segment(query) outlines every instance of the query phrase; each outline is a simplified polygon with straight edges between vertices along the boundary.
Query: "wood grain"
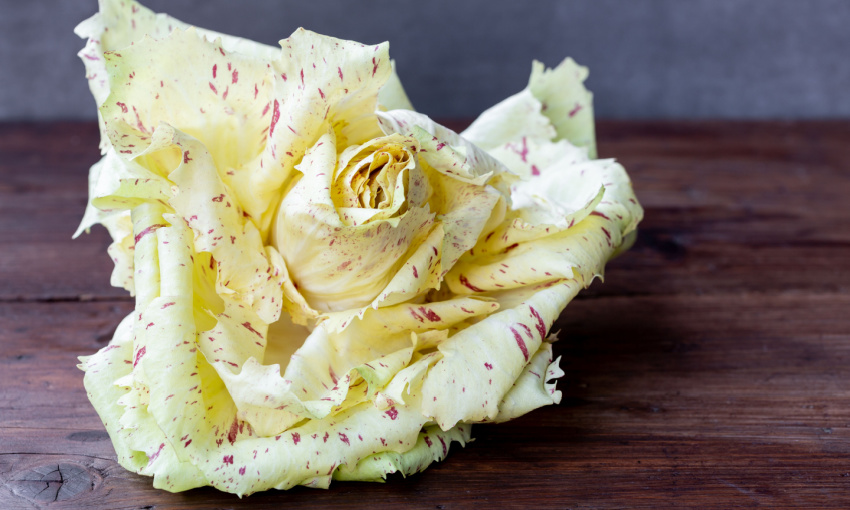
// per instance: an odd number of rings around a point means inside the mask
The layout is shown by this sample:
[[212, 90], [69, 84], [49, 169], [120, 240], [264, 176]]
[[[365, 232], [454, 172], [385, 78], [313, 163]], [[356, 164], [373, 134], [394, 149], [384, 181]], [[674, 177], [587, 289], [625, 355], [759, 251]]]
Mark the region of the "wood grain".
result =
[[629, 169], [647, 214], [635, 249], [610, 264], [604, 285], [597, 282], [570, 305], [554, 327], [562, 332], [555, 349], [567, 374], [559, 384], [564, 401], [507, 424], [474, 427], [475, 442], [419, 475], [378, 484], [335, 483], [330, 490], [268, 491], [241, 500], [208, 488], [175, 495], [153, 489], [149, 479], [126, 472], [119, 465], [99, 419], [87, 401], [76, 359], [105, 345], [121, 317], [133, 308], [123, 291], [107, 286], [111, 264], [105, 253], [107, 238], [102, 228], [76, 241], [69, 240], [85, 204], [87, 167], [97, 159], [97, 129], [91, 124], [0, 124], [0, 488], [0, 508], [355, 508], [363, 506], [433, 508], [613, 508], [850, 507], [850, 207], [845, 197], [850, 196], [850, 122], [602, 122], [599, 127], [600, 153], [618, 158]]

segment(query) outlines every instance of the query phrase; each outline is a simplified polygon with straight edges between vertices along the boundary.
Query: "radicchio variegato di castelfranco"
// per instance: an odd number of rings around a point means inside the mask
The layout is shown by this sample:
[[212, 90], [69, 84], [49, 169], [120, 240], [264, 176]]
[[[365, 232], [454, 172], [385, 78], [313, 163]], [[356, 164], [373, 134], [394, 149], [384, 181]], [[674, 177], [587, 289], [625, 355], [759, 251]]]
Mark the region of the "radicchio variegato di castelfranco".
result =
[[445, 457], [452, 442], [468, 442], [472, 423], [505, 421], [561, 399], [553, 381], [563, 374], [552, 354], [550, 327], [570, 300], [602, 272], [606, 261], [629, 246], [642, 213], [624, 169], [612, 160], [596, 160], [591, 97], [582, 84], [587, 71], [568, 59], [552, 70], [535, 62], [527, 88], [488, 110], [460, 135], [412, 110], [383, 43], [372, 47], [299, 29], [276, 48], [190, 26], [128, 0], [100, 0], [100, 12], [76, 28], [88, 42], [80, 53], [98, 109], [103, 158], [90, 169], [90, 201], [77, 235], [100, 222], [114, 239], [108, 250], [115, 264], [111, 282], [135, 295], [135, 310], [121, 322], [108, 346], [81, 360], [88, 396], [104, 422], [122, 467], [153, 478], [154, 486], [175, 492], [206, 485], [241, 495], [271, 488], [327, 487], [331, 480], [381, 480], [391, 473], [412, 474]]

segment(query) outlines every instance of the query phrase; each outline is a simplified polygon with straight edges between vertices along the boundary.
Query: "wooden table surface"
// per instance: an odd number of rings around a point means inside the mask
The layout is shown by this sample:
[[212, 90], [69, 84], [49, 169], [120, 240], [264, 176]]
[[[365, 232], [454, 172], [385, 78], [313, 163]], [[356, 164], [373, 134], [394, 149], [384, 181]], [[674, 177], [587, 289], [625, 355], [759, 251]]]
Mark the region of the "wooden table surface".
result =
[[606, 284], [596, 283], [570, 304], [554, 328], [563, 331], [555, 349], [567, 374], [559, 383], [564, 401], [507, 424], [473, 427], [474, 443], [453, 450], [446, 461], [407, 479], [394, 476], [385, 484], [333, 483], [330, 490], [269, 491], [242, 499], [207, 488], [174, 495], [152, 488], [150, 479], [128, 473], [116, 463], [113, 448], [84, 391], [76, 357], [101, 349], [133, 303], [122, 290], [109, 287], [108, 237], [102, 228], [74, 242], [70, 238], [85, 208], [87, 168], [98, 159], [96, 127], [92, 123], [0, 124], [0, 508], [345, 508], [352, 507], [477, 508], [750, 507], [850, 507], [850, 121], [808, 122], [664, 122], [601, 122], [598, 128], [600, 155], [618, 158], [628, 169], [646, 213], [635, 248], [609, 265]]

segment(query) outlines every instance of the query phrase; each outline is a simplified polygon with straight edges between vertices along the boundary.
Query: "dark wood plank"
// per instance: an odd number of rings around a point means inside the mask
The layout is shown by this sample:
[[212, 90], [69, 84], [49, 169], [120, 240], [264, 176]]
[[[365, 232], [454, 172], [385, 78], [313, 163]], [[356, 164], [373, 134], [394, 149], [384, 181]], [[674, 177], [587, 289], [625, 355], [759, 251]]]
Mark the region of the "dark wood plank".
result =
[[69, 122], [65, 123], [28, 123], [0, 124], [0, 254], [0, 301], [23, 300], [69, 300], [109, 298], [126, 298], [126, 291], [108, 286], [113, 263], [105, 252], [110, 238], [102, 227], [95, 227], [92, 234], [73, 241], [71, 237], [82, 217], [87, 199], [87, 182], [88, 168], [99, 159], [97, 126], [93, 123]]
[[620, 295], [633, 293], [668, 294], [766, 292], [850, 292], [850, 200], [850, 174], [845, 163], [850, 155], [850, 121], [795, 122], [689, 122], [677, 121], [640, 123], [607, 121], [599, 124], [599, 146], [602, 157], [616, 157], [630, 172], [637, 195], [647, 212], [636, 245], [628, 255], [611, 264], [608, 281], [588, 294]]
[[52, 428], [83, 429], [102, 429], [99, 419], [93, 414], [82, 385], [82, 372], [76, 369], [78, 356], [90, 354], [107, 345], [117, 325], [133, 308], [131, 302], [93, 302], [89, 303], [67, 302], [7, 303], [0, 305], [0, 337], [3, 347], [0, 357], [0, 371], [3, 382], [4, 395], [0, 409], [0, 425], [18, 429], [43, 428], [47, 422]]

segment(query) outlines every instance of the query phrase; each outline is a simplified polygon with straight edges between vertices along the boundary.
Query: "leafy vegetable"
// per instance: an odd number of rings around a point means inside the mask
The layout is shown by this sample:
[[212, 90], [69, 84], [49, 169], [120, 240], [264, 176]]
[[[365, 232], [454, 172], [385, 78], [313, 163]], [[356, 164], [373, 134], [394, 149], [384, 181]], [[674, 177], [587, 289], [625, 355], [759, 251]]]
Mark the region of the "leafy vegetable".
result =
[[299, 30], [274, 48], [192, 27], [127, 0], [100, 0], [100, 12], [76, 28], [89, 41], [81, 53], [99, 111], [104, 158], [92, 167], [89, 180], [90, 200], [77, 235], [100, 222], [115, 240], [108, 250], [116, 265], [111, 282], [136, 295], [136, 309], [120, 324], [109, 346], [81, 360], [88, 395], [104, 422], [123, 467], [154, 478], [154, 486], [176, 492], [207, 484], [237, 494], [302, 485], [326, 488], [331, 480], [380, 480], [390, 473], [412, 474], [445, 457], [452, 442], [467, 443], [472, 423], [505, 421], [561, 399], [552, 381], [564, 374], [553, 359], [549, 328], [570, 300], [602, 272], [606, 260], [629, 245], [642, 214], [625, 171], [612, 160], [595, 160], [591, 97], [582, 84], [587, 71], [568, 59], [552, 71], [535, 62], [528, 88], [487, 111], [461, 135], [412, 110], [384, 44], [370, 47]]

